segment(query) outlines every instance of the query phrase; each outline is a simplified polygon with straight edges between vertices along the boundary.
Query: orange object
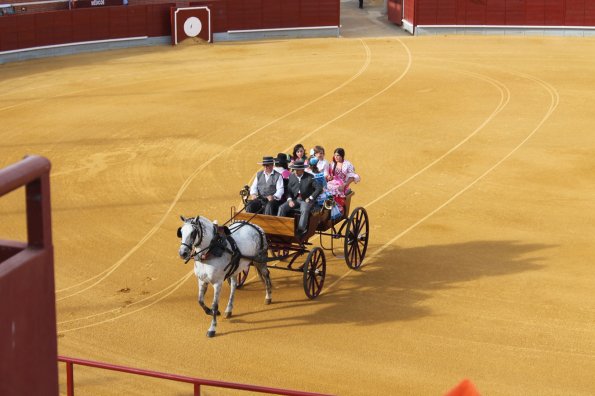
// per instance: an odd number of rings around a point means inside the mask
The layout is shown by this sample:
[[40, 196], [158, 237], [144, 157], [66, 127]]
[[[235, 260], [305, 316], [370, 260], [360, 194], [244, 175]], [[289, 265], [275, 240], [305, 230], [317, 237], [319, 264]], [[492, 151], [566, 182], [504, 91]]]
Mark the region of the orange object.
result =
[[470, 380], [466, 379], [457, 385], [457, 386], [446, 393], [445, 396], [480, 396], [480, 394], [477, 390], [474, 384]]

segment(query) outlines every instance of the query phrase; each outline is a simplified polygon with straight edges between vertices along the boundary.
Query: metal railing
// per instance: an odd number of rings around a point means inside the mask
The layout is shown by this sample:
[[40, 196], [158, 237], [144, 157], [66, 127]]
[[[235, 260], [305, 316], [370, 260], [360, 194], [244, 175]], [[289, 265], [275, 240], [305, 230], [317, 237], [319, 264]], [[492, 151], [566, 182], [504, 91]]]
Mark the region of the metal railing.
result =
[[331, 396], [325, 394], [315, 393], [258, 386], [196, 378], [165, 373], [122, 366], [75, 358], [62, 356], [58, 356], [58, 361], [66, 363], [67, 385], [67, 396], [74, 396], [74, 365], [79, 365], [126, 373], [187, 383], [194, 385], [194, 395], [199, 396], [201, 393], [201, 386], [223, 388], [271, 394], [291, 396]]

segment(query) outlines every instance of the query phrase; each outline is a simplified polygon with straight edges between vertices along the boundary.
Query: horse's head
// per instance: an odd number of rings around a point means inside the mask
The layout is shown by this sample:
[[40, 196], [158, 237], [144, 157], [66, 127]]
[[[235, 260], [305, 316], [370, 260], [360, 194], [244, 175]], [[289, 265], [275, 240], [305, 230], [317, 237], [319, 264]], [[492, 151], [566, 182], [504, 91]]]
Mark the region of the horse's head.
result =
[[181, 244], [179, 250], [179, 256], [186, 261], [190, 259], [193, 252], [193, 249], [200, 245], [202, 241], [204, 232], [198, 216], [194, 218], [187, 218], [180, 216], [181, 220], [185, 223], [177, 230], [177, 235], [181, 240]]

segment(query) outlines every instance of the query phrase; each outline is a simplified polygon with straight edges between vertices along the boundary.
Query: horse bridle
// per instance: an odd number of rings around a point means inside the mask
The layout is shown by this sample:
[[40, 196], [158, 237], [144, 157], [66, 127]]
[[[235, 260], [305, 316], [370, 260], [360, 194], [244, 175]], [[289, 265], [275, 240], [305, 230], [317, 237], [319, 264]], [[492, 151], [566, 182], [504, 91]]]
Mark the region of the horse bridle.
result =
[[[201, 222], [199, 220], [199, 215], [194, 220], [190, 222], [190, 223], [193, 228], [193, 230], [190, 235], [191, 239], [195, 241], [192, 245], [185, 242], [181, 242], [181, 245], [187, 247], [191, 251], [197, 247], [202, 243], [204, 232]], [[178, 237], [180, 238], [182, 237], [181, 230], [181, 226], [178, 230]], [[190, 258], [194, 256], [196, 253], [190, 255]]]

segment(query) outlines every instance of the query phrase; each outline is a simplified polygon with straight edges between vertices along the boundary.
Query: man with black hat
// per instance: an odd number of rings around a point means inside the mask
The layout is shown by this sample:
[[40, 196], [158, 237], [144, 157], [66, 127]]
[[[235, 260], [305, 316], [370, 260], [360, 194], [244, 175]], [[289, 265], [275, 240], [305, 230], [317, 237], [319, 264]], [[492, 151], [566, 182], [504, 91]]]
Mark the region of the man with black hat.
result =
[[289, 176], [287, 196], [287, 202], [280, 206], [278, 213], [279, 216], [287, 216], [291, 209], [300, 209], [300, 218], [298, 224], [298, 233], [302, 237], [307, 231], [309, 215], [316, 202], [316, 199], [322, 191], [322, 186], [315, 182], [313, 175], [305, 172], [307, 166], [303, 159], [297, 159], [289, 168], [296, 171]]
[[246, 208], [246, 212], [251, 213], [261, 213], [264, 207], [264, 214], [269, 215], [276, 215], [279, 205], [279, 201], [282, 197], [284, 193], [283, 179], [279, 173], [273, 170], [274, 164], [274, 158], [266, 155], [259, 164], [263, 165], [263, 169], [257, 173], [250, 189], [250, 194]]

